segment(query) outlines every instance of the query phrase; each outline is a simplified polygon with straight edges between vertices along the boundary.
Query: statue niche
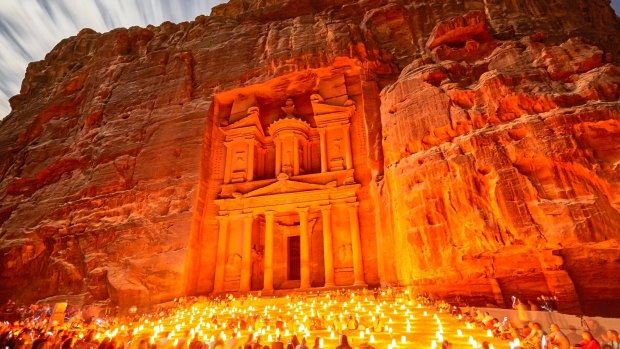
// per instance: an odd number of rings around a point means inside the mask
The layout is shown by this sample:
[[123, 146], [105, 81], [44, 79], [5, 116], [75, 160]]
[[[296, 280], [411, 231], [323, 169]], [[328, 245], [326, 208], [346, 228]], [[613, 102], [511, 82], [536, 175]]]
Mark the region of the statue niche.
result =
[[236, 183], [245, 181], [247, 178], [247, 153], [244, 149], [240, 151], [236, 151], [234, 157], [235, 158], [232, 172], [231, 177], [231, 182]]
[[242, 256], [238, 253], [234, 253], [229, 255], [226, 261], [225, 272], [226, 277], [226, 281], [237, 281], [240, 279], [241, 271]]
[[345, 162], [344, 155], [342, 149], [342, 138], [336, 138], [329, 142], [330, 147], [328, 151], [329, 161], [329, 170], [334, 171], [345, 170]]

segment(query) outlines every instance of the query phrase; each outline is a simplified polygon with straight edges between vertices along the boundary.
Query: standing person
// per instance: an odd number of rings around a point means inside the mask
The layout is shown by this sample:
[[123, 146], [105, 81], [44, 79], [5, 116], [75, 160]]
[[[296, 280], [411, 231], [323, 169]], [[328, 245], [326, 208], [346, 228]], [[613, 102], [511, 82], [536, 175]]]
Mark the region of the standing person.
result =
[[316, 336], [315, 341], [314, 345], [312, 349], [322, 349], [321, 346], [321, 341], [320, 337], [317, 337]]
[[601, 349], [600, 343], [597, 341], [589, 331], [584, 331], [582, 334], [582, 341], [581, 341], [577, 344], [574, 346], [577, 347], [587, 349]]
[[287, 346], [287, 349], [296, 349], [297, 347], [300, 343], [296, 335], [293, 335]]
[[[200, 340], [198, 336], [198, 332], [196, 332], [194, 336], [189, 345], [188, 349], [199, 349], [203, 347], [203, 343]], [[143, 338], [140, 342], [145, 341]]]
[[551, 344], [551, 348], [564, 349], [570, 349], [570, 343], [566, 335], [562, 332], [557, 324], [550, 324], [550, 333], [547, 337], [548, 344]]
[[305, 337], [303, 337], [302, 336], [301, 343], [296, 346], [296, 349], [310, 349], [307, 346], [307, 342]]
[[354, 349], [349, 345], [347, 336], [343, 334], [339, 336], [339, 346], [336, 347], [336, 349]]
[[606, 345], [608, 345], [613, 349], [620, 349], [620, 340], [618, 332], [615, 330], [608, 330], [607, 332]]

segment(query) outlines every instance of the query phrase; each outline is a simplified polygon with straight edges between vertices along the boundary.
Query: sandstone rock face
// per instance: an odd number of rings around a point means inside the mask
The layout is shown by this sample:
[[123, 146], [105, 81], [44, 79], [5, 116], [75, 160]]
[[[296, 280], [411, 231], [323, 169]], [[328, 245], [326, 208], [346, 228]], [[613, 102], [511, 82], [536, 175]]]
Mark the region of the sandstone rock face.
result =
[[366, 143], [370, 197], [375, 204], [363, 208], [362, 225], [376, 227], [376, 240], [362, 240], [364, 251], [375, 251], [379, 282], [386, 284], [413, 284], [447, 295], [461, 295], [479, 302], [506, 303], [513, 293], [532, 298], [542, 294], [557, 294], [565, 311], [603, 314], [618, 310], [604, 304], [619, 297], [620, 248], [619, 147], [620, 125], [619, 84], [620, 22], [605, 0], [578, 0], [568, 9], [552, 1], [389, 1], [375, 0], [265, 1], [233, 0], [194, 22], [117, 30], [102, 34], [86, 29], [58, 44], [43, 61], [30, 64], [19, 95], [11, 100], [13, 111], [0, 125], [0, 302], [10, 297], [29, 302], [55, 295], [82, 294], [88, 303], [109, 299], [122, 305], [158, 302], [188, 293], [210, 292], [205, 276], [214, 273], [214, 238], [218, 234], [202, 228], [215, 225], [211, 209], [212, 128], [218, 121], [211, 102], [217, 93], [298, 72], [332, 66], [342, 58], [356, 63], [364, 73], [361, 83]]
[[467, 292], [472, 296], [487, 297], [486, 302], [510, 304], [510, 295], [518, 295], [532, 299], [542, 295], [557, 294], [560, 309], [579, 313], [579, 305], [611, 315], [618, 312], [618, 307], [610, 307], [620, 290], [609, 282], [619, 271], [618, 232], [620, 228], [619, 173], [620, 147], [613, 139], [620, 139], [620, 68], [604, 63], [602, 50], [573, 38], [559, 45], [548, 46], [538, 42], [539, 36], [527, 36], [518, 41], [492, 41], [480, 20], [469, 15], [437, 26], [427, 43], [433, 57], [429, 60], [415, 61], [403, 71], [397, 82], [385, 89], [382, 98], [383, 147], [386, 165], [381, 194], [394, 223], [383, 226], [398, 253], [393, 256], [395, 268], [387, 268], [386, 273], [399, 282], [422, 284], [446, 295]]

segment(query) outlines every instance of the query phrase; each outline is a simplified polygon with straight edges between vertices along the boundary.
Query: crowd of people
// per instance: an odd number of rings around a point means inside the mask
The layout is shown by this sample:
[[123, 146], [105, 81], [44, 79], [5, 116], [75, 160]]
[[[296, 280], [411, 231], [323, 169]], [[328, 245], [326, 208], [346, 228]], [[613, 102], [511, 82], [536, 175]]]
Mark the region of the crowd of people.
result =
[[[590, 331], [586, 330], [581, 332], [581, 340], [577, 343], [571, 344], [569, 339], [558, 324], [550, 324], [549, 329], [545, 331], [539, 322], [530, 322], [523, 328], [516, 328], [507, 315], [501, 321], [487, 312], [471, 307], [459, 307], [455, 305], [451, 305], [442, 300], [433, 300], [429, 298], [422, 298], [424, 302], [444, 311], [448, 311], [454, 316], [458, 316], [460, 320], [491, 332], [495, 336], [509, 341], [514, 344], [514, 348], [533, 349], [542, 349], [546, 348], [555, 349], [583, 348], [590, 349], [620, 349], [620, 338], [617, 330], [609, 330], [601, 336], [602, 343], [597, 340]], [[529, 307], [517, 298], [514, 308], [520, 310]], [[535, 311], [540, 308], [529, 300], [528, 302], [530, 309]], [[542, 297], [546, 307], [551, 308], [550, 298]]]
[[[338, 349], [352, 348], [348, 335], [361, 329], [378, 333], [389, 330], [383, 316], [363, 317], [353, 312], [328, 318], [315, 312], [308, 313], [301, 319], [289, 313], [272, 318], [265, 313], [244, 311], [240, 309], [252, 309], [252, 301], [248, 298], [236, 298], [228, 295], [223, 297], [184, 298], [139, 315], [135, 308], [122, 315], [109, 311], [102, 311], [98, 317], [88, 316], [78, 307], [68, 307], [62, 320], [58, 322], [52, 319], [53, 305], [20, 306], [9, 301], [2, 309], [1, 314], [6, 318], [0, 324], [0, 349], [219, 349], [315, 349], [324, 347], [324, 339], [319, 336], [309, 336], [309, 331], [338, 330]], [[517, 328], [507, 316], [501, 321], [483, 310], [449, 303], [425, 294], [415, 297], [408, 295], [409, 299], [443, 313], [450, 314], [464, 325], [481, 329], [510, 343], [510, 348], [539, 349], [547, 348], [558, 349], [580, 348], [591, 349], [620, 349], [619, 333], [610, 329], [599, 341], [588, 331], [583, 332], [581, 341], [572, 344], [557, 324], [552, 324], [547, 331], [538, 323], [532, 321], [524, 328]], [[205, 304], [207, 309], [239, 309], [232, 315], [224, 317], [212, 312], [207, 314], [206, 327], [221, 330], [221, 335], [208, 337], [201, 332], [185, 329], [181, 335], [172, 336], [169, 329], [163, 330], [162, 320], [175, 316], [195, 317], [182, 309], [189, 309], [196, 303]], [[384, 290], [362, 291], [364, 297], [388, 303], [403, 296], [403, 289], [389, 289]], [[353, 296], [349, 290], [339, 290], [321, 294], [336, 302], [346, 302]], [[301, 304], [308, 301], [308, 294], [294, 294], [286, 298], [288, 304]], [[271, 327], [277, 335], [273, 338], [260, 335], [261, 329]], [[354, 346], [363, 349], [372, 349], [374, 344], [364, 341]], [[154, 326], [155, 331], [146, 335], [142, 332], [142, 326]], [[300, 325], [299, 331], [288, 331], [286, 323]], [[453, 344], [443, 339], [439, 344], [443, 348], [452, 348]], [[480, 348], [492, 348], [487, 341], [480, 343]], [[246, 338], [242, 338], [241, 333], [249, 333]]]

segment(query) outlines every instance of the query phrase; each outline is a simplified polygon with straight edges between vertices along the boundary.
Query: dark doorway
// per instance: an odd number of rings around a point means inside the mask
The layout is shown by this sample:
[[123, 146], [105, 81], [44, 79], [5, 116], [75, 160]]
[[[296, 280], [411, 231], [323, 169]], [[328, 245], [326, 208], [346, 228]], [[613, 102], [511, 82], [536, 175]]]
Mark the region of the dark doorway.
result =
[[288, 239], [288, 280], [300, 280], [300, 236], [289, 236]]

